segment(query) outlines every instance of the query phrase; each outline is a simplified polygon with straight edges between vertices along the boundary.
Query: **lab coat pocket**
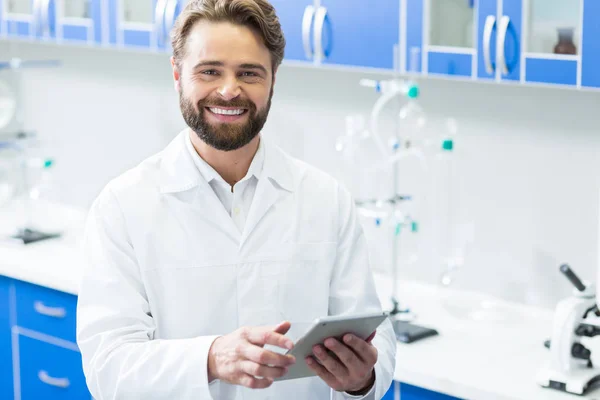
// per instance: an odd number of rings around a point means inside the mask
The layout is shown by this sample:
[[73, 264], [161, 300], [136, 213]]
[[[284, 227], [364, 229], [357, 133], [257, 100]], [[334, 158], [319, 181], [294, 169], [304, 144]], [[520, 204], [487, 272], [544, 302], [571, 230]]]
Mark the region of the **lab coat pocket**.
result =
[[295, 243], [290, 246], [290, 260], [281, 271], [279, 290], [279, 304], [281, 316], [294, 324], [307, 324], [319, 317], [327, 315], [328, 310], [329, 286], [331, 274], [336, 252], [336, 244], [328, 242], [320, 243]]

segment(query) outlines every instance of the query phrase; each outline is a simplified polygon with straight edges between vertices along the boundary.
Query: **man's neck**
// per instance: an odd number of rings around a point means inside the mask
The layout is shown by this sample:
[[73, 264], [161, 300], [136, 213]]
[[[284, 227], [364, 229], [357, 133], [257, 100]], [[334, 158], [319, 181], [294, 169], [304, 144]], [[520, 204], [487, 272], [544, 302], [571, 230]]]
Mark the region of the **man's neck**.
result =
[[218, 150], [208, 145], [199, 138], [195, 132], [189, 129], [188, 133], [194, 148], [201, 158], [206, 162], [233, 188], [234, 185], [245, 177], [259, 146], [260, 138], [259, 134], [249, 143], [243, 147], [232, 151], [224, 151]]

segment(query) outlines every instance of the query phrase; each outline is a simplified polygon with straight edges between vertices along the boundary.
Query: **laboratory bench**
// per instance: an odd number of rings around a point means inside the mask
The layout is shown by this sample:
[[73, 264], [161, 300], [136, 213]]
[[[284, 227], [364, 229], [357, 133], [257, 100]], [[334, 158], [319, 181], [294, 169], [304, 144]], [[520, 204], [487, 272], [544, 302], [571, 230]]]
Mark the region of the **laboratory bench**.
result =
[[[444, 400], [463, 399], [486, 400], [567, 400], [600, 398], [599, 390], [582, 397], [539, 387], [535, 380], [536, 373], [550, 355], [543, 343], [551, 334], [552, 310], [486, 299], [480, 294], [456, 291], [418, 282], [400, 281], [399, 286], [400, 300], [411, 307], [417, 316], [416, 323], [438, 329], [440, 335], [410, 344], [398, 343], [395, 381], [385, 399], [420, 400]], [[82, 257], [77, 245], [85, 215], [81, 212], [68, 211], [71, 216], [57, 220], [74, 222], [62, 238], [34, 244], [27, 247], [0, 245], [0, 366], [0, 398], [31, 399], [47, 398], [60, 399], [80, 399], [89, 397], [81, 367], [81, 358], [75, 340], [77, 291], [81, 273]], [[387, 276], [376, 274], [375, 280], [383, 306], [388, 309], [392, 286]], [[463, 316], [474, 302], [482, 302], [488, 306], [470, 319]], [[600, 355], [600, 345], [594, 345], [592, 341], [585, 344], [595, 352]], [[1, 220], [6, 221], [11, 217], [4, 214]]]

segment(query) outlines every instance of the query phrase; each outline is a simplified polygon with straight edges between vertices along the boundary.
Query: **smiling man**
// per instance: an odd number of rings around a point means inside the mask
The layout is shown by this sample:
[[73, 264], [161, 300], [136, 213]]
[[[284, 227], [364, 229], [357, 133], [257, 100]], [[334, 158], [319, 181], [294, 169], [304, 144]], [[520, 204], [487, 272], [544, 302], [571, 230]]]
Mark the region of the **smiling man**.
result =
[[[328, 339], [307, 359], [297, 360], [281, 354], [294, 345], [288, 334], [289, 328], [323, 316], [381, 311], [371, 273], [366, 243], [350, 193], [330, 176], [284, 153], [261, 135], [271, 106], [277, 70], [283, 58], [285, 41], [275, 10], [266, 0], [191, 0], [180, 15], [172, 34], [173, 56], [171, 60], [175, 88], [179, 94], [181, 112], [187, 127], [162, 151], [108, 183], [91, 208], [84, 241], [86, 261], [79, 293], [77, 317], [77, 336], [88, 386], [95, 399], [319, 399], [382, 398], [391, 382], [395, 363], [395, 340], [390, 321], [385, 321], [371, 341], [346, 334], [342, 340]], [[278, 381], [294, 363], [306, 363], [316, 374], [312, 378]]]

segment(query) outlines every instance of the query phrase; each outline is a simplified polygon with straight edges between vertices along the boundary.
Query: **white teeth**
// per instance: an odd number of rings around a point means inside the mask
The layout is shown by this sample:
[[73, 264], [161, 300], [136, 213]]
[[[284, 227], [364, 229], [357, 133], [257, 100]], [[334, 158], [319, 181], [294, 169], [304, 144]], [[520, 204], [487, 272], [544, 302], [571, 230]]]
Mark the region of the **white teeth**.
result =
[[242, 109], [238, 109], [228, 110], [217, 108], [210, 108], [210, 111], [216, 114], [227, 115], [240, 115], [245, 111]]

